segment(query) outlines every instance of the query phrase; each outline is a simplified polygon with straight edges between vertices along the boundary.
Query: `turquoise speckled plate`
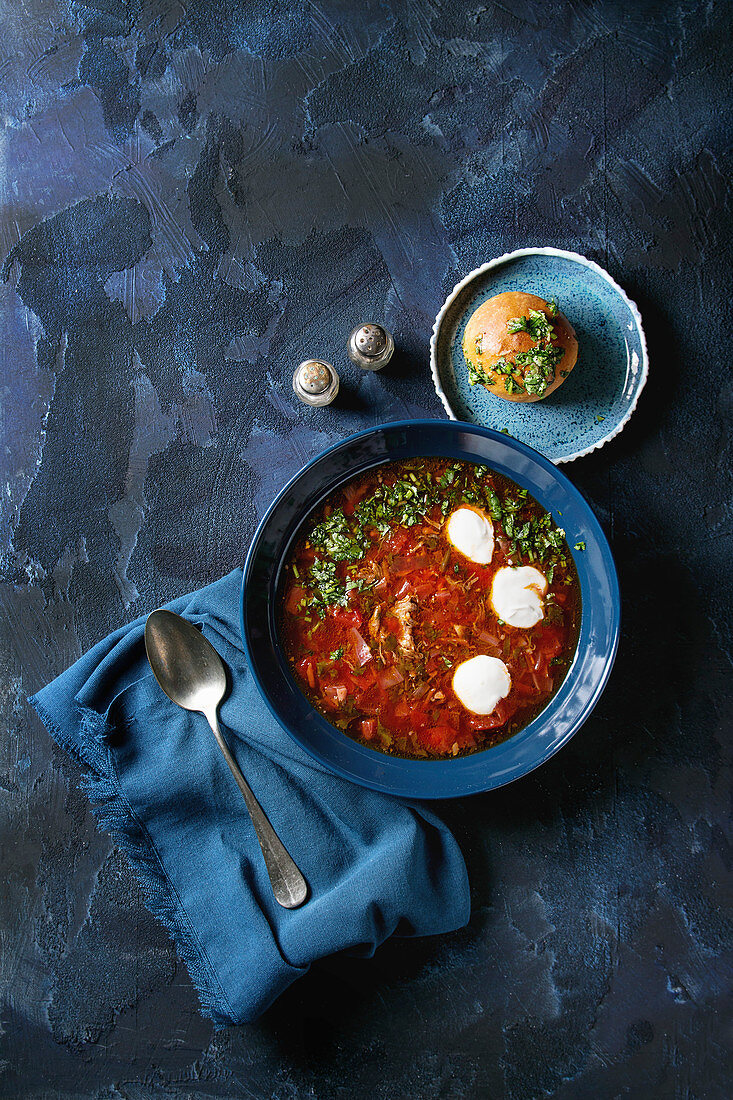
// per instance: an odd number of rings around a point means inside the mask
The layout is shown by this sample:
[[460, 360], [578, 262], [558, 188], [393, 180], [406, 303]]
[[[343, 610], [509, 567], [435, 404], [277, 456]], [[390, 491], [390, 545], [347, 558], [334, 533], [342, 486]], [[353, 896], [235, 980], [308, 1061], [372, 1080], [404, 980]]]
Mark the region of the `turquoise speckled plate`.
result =
[[[475, 270], [455, 286], [436, 318], [431, 341], [431, 367], [435, 388], [450, 418], [502, 430], [538, 450], [555, 463], [571, 461], [602, 446], [621, 431], [634, 410], [649, 373], [646, 343], [637, 306], [598, 264], [578, 254], [548, 247], [521, 249], [494, 259]], [[497, 294], [514, 289], [555, 300], [576, 331], [579, 346], [578, 363], [564, 384], [546, 399], [535, 403], [508, 402], [490, 393], [481, 385], [470, 386], [461, 343], [468, 318], [481, 303]]]

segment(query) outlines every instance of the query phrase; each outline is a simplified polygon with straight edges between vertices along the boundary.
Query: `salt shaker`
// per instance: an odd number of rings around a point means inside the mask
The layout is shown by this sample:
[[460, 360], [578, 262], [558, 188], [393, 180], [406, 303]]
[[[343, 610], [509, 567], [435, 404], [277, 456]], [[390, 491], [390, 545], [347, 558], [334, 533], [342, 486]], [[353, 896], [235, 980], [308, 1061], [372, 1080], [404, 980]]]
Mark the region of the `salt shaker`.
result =
[[394, 342], [390, 333], [383, 327], [375, 323], [364, 323], [354, 328], [349, 337], [347, 351], [350, 359], [363, 369], [373, 371], [382, 369], [391, 359], [394, 351]]
[[334, 367], [326, 361], [315, 359], [309, 359], [301, 363], [296, 370], [293, 377], [293, 389], [300, 400], [305, 404], [315, 407], [321, 407], [330, 404], [336, 396], [339, 389], [339, 377]]

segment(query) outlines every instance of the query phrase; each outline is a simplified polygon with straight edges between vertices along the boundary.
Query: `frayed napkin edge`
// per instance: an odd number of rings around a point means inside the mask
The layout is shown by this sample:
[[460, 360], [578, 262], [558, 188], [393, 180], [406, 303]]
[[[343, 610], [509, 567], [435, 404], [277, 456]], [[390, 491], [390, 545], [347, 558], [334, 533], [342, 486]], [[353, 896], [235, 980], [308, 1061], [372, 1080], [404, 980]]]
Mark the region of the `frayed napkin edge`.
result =
[[[62, 749], [86, 769], [77, 785], [88, 798], [98, 827], [111, 834], [128, 861], [142, 890], [145, 906], [163, 926], [172, 940], [178, 954], [184, 962], [198, 997], [202, 1014], [209, 1019], [217, 1031], [238, 1023], [211, 964], [199, 944], [187, 914], [176, 891], [165, 872], [156, 849], [143, 825], [139, 822], [125, 800], [112, 772], [104, 773], [98, 769], [101, 761], [97, 760], [94, 765], [83, 754], [79, 745], [69, 740], [55, 723], [37, 696], [33, 694], [28, 700], [51, 736]], [[110, 726], [105, 716], [79, 705], [84, 727], [100, 747], [106, 742]], [[226, 1006], [227, 1014], [221, 1012], [222, 1003]]]

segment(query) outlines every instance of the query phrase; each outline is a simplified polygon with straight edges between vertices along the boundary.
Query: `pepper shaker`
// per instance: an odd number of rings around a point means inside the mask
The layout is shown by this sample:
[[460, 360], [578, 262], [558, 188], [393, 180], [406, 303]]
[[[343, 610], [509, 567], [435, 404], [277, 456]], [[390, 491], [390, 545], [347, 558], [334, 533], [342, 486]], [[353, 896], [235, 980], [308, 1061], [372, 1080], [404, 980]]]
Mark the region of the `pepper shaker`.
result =
[[348, 342], [347, 351], [350, 359], [364, 370], [374, 371], [382, 369], [391, 359], [394, 351], [394, 342], [390, 333], [382, 326], [375, 323], [362, 323], [351, 332]]
[[293, 378], [293, 390], [302, 402], [313, 407], [321, 407], [330, 404], [337, 395], [339, 388], [339, 377], [334, 367], [326, 361], [315, 359], [309, 359], [302, 362], [295, 371]]

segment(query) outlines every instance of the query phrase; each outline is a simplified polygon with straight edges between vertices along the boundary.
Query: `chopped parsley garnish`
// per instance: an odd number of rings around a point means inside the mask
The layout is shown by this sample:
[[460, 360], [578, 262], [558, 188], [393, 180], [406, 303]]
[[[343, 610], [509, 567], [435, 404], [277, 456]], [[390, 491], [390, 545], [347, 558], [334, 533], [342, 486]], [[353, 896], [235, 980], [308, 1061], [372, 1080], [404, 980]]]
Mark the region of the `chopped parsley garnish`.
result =
[[574, 549], [580, 551], [586, 551], [586, 545], [585, 541], [579, 541], [574, 544]]
[[545, 346], [517, 353], [515, 357], [515, 362], [518, 366], [525, 367], [523, 378], [524, 386], [528, 392], [540, 396], [544, 394], [548, 386], [555, 379], [555, 368], [564, 354], [564, 349], [551, 346]]
[[375, 527], [382, 534], [386, 534], [395, 522], [403, 526], [413, 526], [421, 521], [424, 515], [429, 512], [438, 499], [434, 486], [426, 482], [414, 482], [402, 477], [390, 486], [381, 485], [371, 497], [360, 503], [356, 511], [357, 521], [366, 527]]
[[493, 385], [493, 380], [484, 369], [474, 364], [469, 362], [468, 367], [468, 371], [469, 381], [471, 385], [479, 383]]
[[519, 515], [525, 507], [527, 492], [520, 489], [515, 496], [507, 495], [502, 502], [494, 491], [487, 493], [487, 507], [493, 520], [501, 522], [506, 536], [511, 541], [511, 554], [520, 555], [529, 561], [542, 563], [548, 582], [552, 583], [555, 567], [567, 565], [567, 560], [563, 551], [565, 534], [564, 529], [556, 527], [549, 512], [539, 516], [533, 515], [525, 519]]
[[366, 580], [362, 578], [354, 579], [347, 576], [345, 583], [345, 589], [347, 594], [353, 590], [361, 592], [366, 588], [369, 587]]
[[311, 541], [318, 547], [323, 550], [335, 561], [344, 560], [354, 561], [363, 557], [368, 545], [364, 540], [360, 532], [354, 530], [341, 509], [336, 509], [332, 514], [316, 526], [311, 533]]
[[502, 515], [502, 507], [498, 495], [493, 488], [490, 488], [487, 493], [487, 502], [490, 515], [493, 520], [500, 520]]
[[554, 329], [542, 310], [530, 310], [529, 315], [516, 317], [509, 320], [506, 325], [508, 333], [514, 333], [522, 331], [526, 332], [538, 343], [542, 344], [549, 343], [554, 337]]
[[549, 367], [552, 368], [560, 361], [564, 353], [563, 349], [554, 347], [545, 347], [527, 350], [526, 352], [519, 352], [515, 357], [515, 363], [521, 366], [533, 366], [545, 369]]
[[322, 618], [328, 606], [347, 606], [346, 586], [338, 577], [336, 562], [316, 558], [308, 571], [311, 584], [311, 604]]
[[330, 653], [330, 660], [335, 661], [339, 660], [343, 657], [344, 653], [344, 647], [342, 646], [335, 650]]

